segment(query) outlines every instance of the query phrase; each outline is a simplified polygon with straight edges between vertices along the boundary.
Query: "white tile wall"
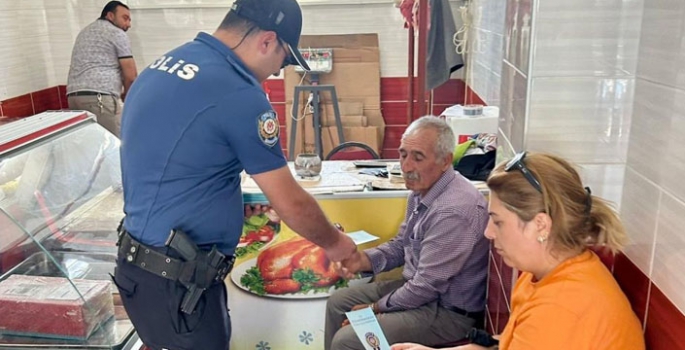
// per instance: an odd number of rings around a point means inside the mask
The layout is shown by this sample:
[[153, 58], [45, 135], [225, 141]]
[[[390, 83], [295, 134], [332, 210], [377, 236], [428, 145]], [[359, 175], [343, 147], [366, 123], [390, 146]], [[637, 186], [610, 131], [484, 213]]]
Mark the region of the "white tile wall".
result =
[[[557, 153], [579, 164], [584, 182], [592, 187], [595, 194], [616, 202], [631, 241], [624, 253], [685, 313], [685, 278], [681, 270], [685, 263], [685, 184], [682, 180], [685, 169], [685, 24], [685, 0], [589, 0], [567, 1], [539, 0], [506, 0], [506, 12], [497, 15], [505, 21], [502, 50], [503, 66], [480, 57], [471, 69], [485, 76], [500, 68], [500, 125], [498, 159], [508, 158], [519, 148]], [[531, 67], [526, 66], [521, 13], [531, 10], [534, 17], [530, 47], [533, 55]], [[486, 79], [472, 84], [482, 96], [488, 96]], [[474, 0], [473, 3], [490, 3], [486, 0]]]
[[525, 148], [526, 128], [527, 81], [526, 77], [505, 59], [502, 66], [501, 93], [500, 118], [500, 129], [507, 138], [514, 150], [518, 152]]
[[602, 0], [577, 0], [575, 1], [539, 1], [539, 11], [536, 20], [535, 65], [532, 76], [605, 76], [614, 77], [635, 75], [643, 0], [606, 1]]
[[470, 40], [467, 71], [465, 78], [467, 84], [486, 104], [498, 106], [502, 103], [500, 95], [501, 87], [502, 55], [505, 7], [499, 0], [473, 0], [469, 5], [469, 12], [471, 16], [472, 26], [469, 34]]
[[682, 92], [641, 79], [637, 79], [635, 97], [633, 125], [630, 131], [630, 136], [628, 154], [628, 165], [643, 176], [659, 186], [664, 184], [666, 174], [664, 170], [669, 168], [672, 164], [678, 166], [678, 164], [670, 162], [666, 155], [669, 136], [674, 137], [670, 133], [672, 119], [675, 112], [673, 109], [677, 95], [683, 97]]
[[26, 56], [23, 50], [24, 42], [28, 42], [30, 39], [22, 37], [21, 18], [19, 18], [20, 10], [17, 9], [19, 3], [5, 1], [0, 4], [0, 20], [3, 30], [0, 30], [0, 42], [3, 46], [0, 52], [0, 86], [0, 100], [4, 99], [30, 91], [31, 83], [27, 78], [28, 72], [26, 65]]
[[685, 89], [685, 47], [685, 1], [679, 0], [650, 0], [645, 2], [640, 45], [640, 51], [638, 77], [667, 86]]
[[515, 150], [521, 151], [527, 149], [527, 137], [528, 119], [526, 114], [528, 89], [527, 80], [518, 70], [515, 70], [513, 87], [514, 86], [512, 105], [511, 122], [511, 133], [508, 135]]
[[476, 17], [479, 24], [475, 26], [480, 29], [502, 35], [504, 34], [504, 20], [506, 11], [506, 7], [501, 1], [491, 0], [472, 0], [470, 6], [475, 9]]
[[645, 275], [650, 276], [657, 219], [660, 199], [660, 192], [655, 184], [643, 176], [638, 173], [628, 165], [625, 174], [625, 179], [623, 189], [621, 207], [621, 217], [630, 238], [630, 243], [625, 249], [625, 253], [630, 259]]
[[623, 185], [626, 168], [624, 164], [589, 164], [577, 163], [584, 186], [588, 186], [592, 189], [592, 194], [601, 197], [610, 202], [611, 206], [617, 210], [620, 210]]
[[515, 150], [504, 131], [500, 128], [498, 132], [498, 144], [496, 158], [496, 163], [498, 164], [503, 161], [511, 159], [519, 150]]
[[219, 8], [193, 8], [171, 9], [147, 9], [137, 10], [133, 8], [132, 15], [135, 22], [129, 32], [134, 56], [139, 70], [150, 64], [160, 56], [179, 45], [192, 40], [200, 31], [213, 32], [226, 14], [227, 9]]
[[593, 188], [594, 193], [615, 203], [616, 207], [621, 208], [626, 159], [634, 94], [642, 0], [582, 0], [571, 2], [563, 2], [548, 0], [507, 0], [504, 30], [500, 128], [506, 141], [512, 148], [556, 153], [579, 165], [584, 182]]
[[625, 162], [632, 107], [634, 79], [606, 79], [590, 77], [551, 77], [549, 78], [533, 78], [530, 105], [530, 112], [528, 121], [527, 148], [534, 150], [550, 150], [558, 152], [570, 160], [580, 163], [591, 163], [612, 164]]
[[628, 145], [626, 181], [624, 186], [623, 217], [635, 244], [627, 249], [628, 256], [644, 271], [649, 271], [654, 282], [681, 311], [685, 314], [685, 278], [681, 270], [685, 264], [685, 237], [682, 232], [685, 225], [685, 184], [682, 179], [685, 168], [684, 136], [685, 132], [685, 54], [683, 38], [685, 19], [685, 0], [650, 0], [644, 2], [644, 13], [642, 21], [633, 116]]
[[508, 139], [511, 134], [511, 131], [514, 119], [513, 111], [514, 91], [515, 91], [514, 84], [517, 72], [508, 62], [504, 61], [502, 65], [501, 76], [501, 83], [499, 113], [499, 128], [502, 134]]
[[491, 69], [483, 63], [471, 61], [471, 65], [467, 69], [469, 74], [463, 78], [473, 91], [477, 93], [480, 98], [488, 105], [493, 106], [501, 106], [501, 72]]
[[503, 48], [504, 50], [503, 57], [526, 76], [527, 76], [532, 35], [532, 26], [533, 4], [532, 0], [508, 0], [505, 21], [504, 44]]
[[681, 200], [685, 200], [685, 184], [682, 180], [682, 175], [685, 170], [685, 141], [683, 137], [685, 133], [685, 91], [638, 79], [638, 90], [635, 100], [635, 113], [638, 123], [631, 131], [628, 161], [636, 170], [658, 185], [665, 191]]
[[[0, 100], [6, 99], [66, 82], [72, 46], [79, 31], [98, 17], [107, 0], [0, 0], [0, 61]], [[199, 31], [213, 32], [225, 15], [231, 2], [224, 0], [131, 0], [127, 2], [132, 7], [132, 27], [128, 32], [139, 70], [143, 68], [160, 55], [187, 41], [192, 40]], [[313, 5], [303, 4], [304, 23], [303, 34], [379, 33], [381, 57], [381, 73], [383, 77], [407, 76], [407, 31], [403, 26], [403, 19], [398, 9], [393, 6], [392, 2], [361, 4], [354, 2], [347, 4], [337, 1], [332, 5]], [[455, 15], [462, 1], [450, 1]]]
[[679, 309], [683, 313], [685, 313], [685, 274], [683, 274], [683, 267], [685, 265], [685, 237], [683, 234], [683, 218], [685, 218], [685, 202], [679, 200], [669, 194], [664, 194], [659, 205], [658, 222], [656, 237], [656, 244], [654, 252], [654, 259], [652, 273], [651, 277], [653, 281], [659, 288]]

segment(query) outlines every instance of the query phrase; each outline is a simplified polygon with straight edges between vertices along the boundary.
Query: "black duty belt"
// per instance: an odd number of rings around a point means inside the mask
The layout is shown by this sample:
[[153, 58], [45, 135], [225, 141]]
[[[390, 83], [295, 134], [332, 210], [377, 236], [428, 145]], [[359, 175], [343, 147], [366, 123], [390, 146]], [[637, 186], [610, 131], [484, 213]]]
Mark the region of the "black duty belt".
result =
[[[192, 314], [195, 310], [201, 296], [205, 290], [215, 283], [222, 283], [233, 267], [235, 256], [228, 257], [217, 250], [216, 245], [208, 252], [199, 249], [195, 243], [181, 230], [176, 229], [172, 230], [165, 244], [165, 254], [157, 250], [163, 250], [147, 246], [137, 241], [124, 229], [122, 220], [117, 230], [119, 235], [118, 245], [119, 249], [119, 258], [126, 262], [158, 276], [172, 280], [182, 284], [187, 290], [184, 296], [180, 307], [181, 311], [187, 314]], [[168, 255], [168, 253], [176, 253], [181, 259]]]
[[[122, 229], [119, 244], [119, 255], [128, 263], [136, 266], [157, 276], [175, 281], [180, 280], [189, 273], [188, 269], [193, 262], [187, 262], [177, 258], [158, 252], [159, 248], [150, 247], [143, 244], [132, 238], [128, 232]], [[232, 269], [234, 260], [233, 256], [225, 258], [217, 269], [216, 280], [223, 281]]]
[[128, 263], [161, 277], [173, 280], [178, 280], [183, 268], [184, 262], [179, 259], [168, 256], [155, 250], [155, 248], [146, 246], [132, 238], [128, 232], [123, 231], [119, 246], [119, 255]]
[[68, 93], [67, 96], [95, 96], [99, 95], [106, 96], [110, 96], [114, 95], [110, 93], [106, 93], [94, 91], [81, 90], [83, 91], [79, 91]]

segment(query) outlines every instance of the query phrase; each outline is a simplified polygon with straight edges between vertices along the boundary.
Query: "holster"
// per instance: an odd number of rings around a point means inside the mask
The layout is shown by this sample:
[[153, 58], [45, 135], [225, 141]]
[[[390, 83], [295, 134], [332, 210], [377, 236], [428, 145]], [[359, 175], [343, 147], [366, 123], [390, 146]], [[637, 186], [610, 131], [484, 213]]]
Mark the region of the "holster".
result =
[[119, 238], [117, 243], [120, 257], [126, 262], [161, 277], [179, 282], [188, 289], [181, 305], [181, 309], [184, 313], [191, 314], [195, 309], [203, 292], [215, 282], [223, 282], [232, 269], [236, 256], [225, 256], [214, 247], [209, 251], [200, 250], [181, 230], [172, 230], [168, 240], [165, 245], [178, 253], [179, 258], [161, 253], [158, 248], [149, 247], [137, 241], [120, 225], [118, 229]]

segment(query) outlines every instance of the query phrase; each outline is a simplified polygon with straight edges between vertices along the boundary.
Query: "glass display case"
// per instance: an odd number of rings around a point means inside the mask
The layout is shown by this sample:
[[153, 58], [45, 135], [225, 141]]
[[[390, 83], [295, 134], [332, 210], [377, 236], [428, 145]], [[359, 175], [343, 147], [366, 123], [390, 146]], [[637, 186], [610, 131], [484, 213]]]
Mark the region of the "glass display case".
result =
[[114, 272], [116, 253], [116, 229], [123, 215], [123, 200], [119, 160], [119, 140], [96, 122], [93, 116], [84, 112], [47, 112], [0, 126], [0, 349], [90, 348], [109, 349], [139, 349], [140, 345], [109, 274]]

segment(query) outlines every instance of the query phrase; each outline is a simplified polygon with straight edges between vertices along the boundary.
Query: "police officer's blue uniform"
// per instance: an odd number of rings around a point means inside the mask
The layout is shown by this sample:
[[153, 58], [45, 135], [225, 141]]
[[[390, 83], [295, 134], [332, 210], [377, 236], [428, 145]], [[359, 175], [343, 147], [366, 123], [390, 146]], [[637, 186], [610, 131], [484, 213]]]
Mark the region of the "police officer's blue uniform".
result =
[[[195, 40], [165, 54], [144, 70], [136, 80], [129, 93], [123, 113], [121, 158], [126, 214], [124, 226], [133, 238], [147, 246], [162, 247], [172, 229], [182, 229], [198, 246], [206, 248], [215, 246], [228, 255], [232, 254], [241, 234], [243, 219], [243, 206], [240, 185], [240, 173], [258, 174], [283, 167], [287, 163], [280, 147], [278, 120], [256, 78], [232, 51], [213, 36], [200, 32]], [[218, 282], [205, 292], [195, 313], [187, 315], [177, 310], [186, 289], [177, 282], [151, 274], [123, 261], [120, 255], [114, 279], [121, 291], [124, 304], [146, 345], [156, 348], [185, 349], [225, 349], [230, 337], [230, 319], [227, 311], [225, 286]], [[168, 314], [152, 314], [144, 310], [169, 310]], [[174, 253], [159, 247], [162, 253]]]

